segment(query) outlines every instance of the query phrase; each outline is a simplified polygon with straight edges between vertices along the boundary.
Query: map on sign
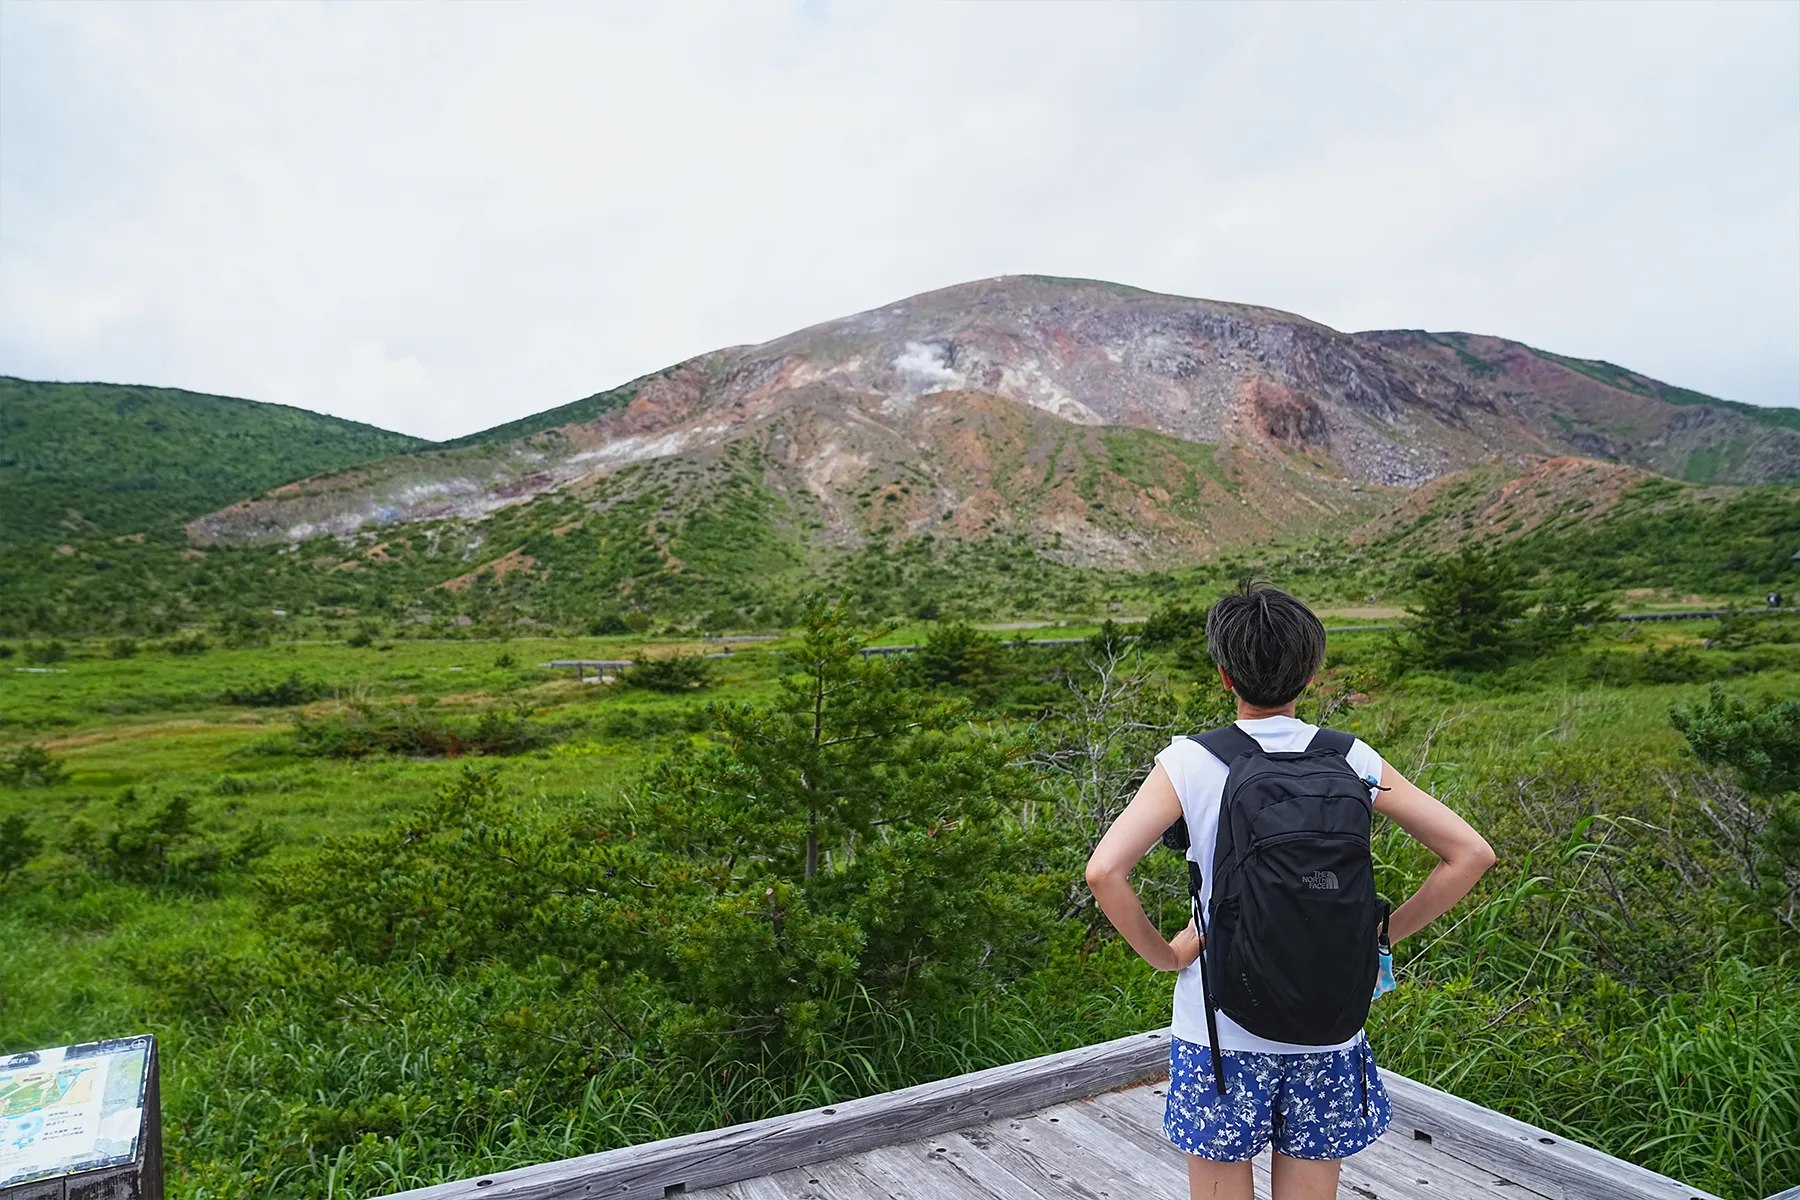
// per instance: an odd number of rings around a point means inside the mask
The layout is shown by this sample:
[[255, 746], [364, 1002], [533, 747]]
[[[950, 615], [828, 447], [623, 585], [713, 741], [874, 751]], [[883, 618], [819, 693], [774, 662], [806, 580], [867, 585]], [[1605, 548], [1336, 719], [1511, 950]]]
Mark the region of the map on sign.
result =
[[137, 1153], [150, 1039], [134, 1038], [0, 1057], [0, 1187], [49, 1176], [63, 1175], [131, 1162]]

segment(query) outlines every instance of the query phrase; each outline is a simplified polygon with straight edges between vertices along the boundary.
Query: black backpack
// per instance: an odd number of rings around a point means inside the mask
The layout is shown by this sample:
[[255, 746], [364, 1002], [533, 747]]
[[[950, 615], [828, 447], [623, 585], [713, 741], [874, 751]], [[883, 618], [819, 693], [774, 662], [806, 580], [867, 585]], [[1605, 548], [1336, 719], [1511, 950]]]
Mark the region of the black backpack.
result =
[[[1247, 1031], [1267, 1040], [1328, 1047], [1351, 1039], [1366, 1022], [1378, 968], [1377, 934], [1386, 937], [1387, 905], [1376, 895], [1370, 846], [1373, 811], [1369, 786], [1346, 761], [1355, 739], [1340, 731], [1320, 729], [1304, 752], [1268, 752], [1234, 723], [1192, 738], [1228, 767], [1212, 867], [1214, 887], [1206, 913], [1200, 911], [1202, 876], [1199, 864], [1188, 861], [1191, 906], [1206, 943], [1200, 960], [1209, 1039], [1217, 1047], [1216, 1011], [1223, 1011]], [[1219, 1094], [1225, 1093], [1222, 1056], [1212, 1055]]]

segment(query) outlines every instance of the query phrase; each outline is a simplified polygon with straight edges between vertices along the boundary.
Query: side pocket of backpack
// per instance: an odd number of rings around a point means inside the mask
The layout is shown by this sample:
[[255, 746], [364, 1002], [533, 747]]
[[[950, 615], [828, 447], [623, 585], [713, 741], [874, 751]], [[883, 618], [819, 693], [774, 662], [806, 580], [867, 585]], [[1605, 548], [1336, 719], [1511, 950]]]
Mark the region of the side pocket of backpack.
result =
[[1237, 897], [1229, 897], [1215, 907], [1208, 935], [1212, 971], [1213, 1002], [1216, 1008], [1234, 1017], [1247, 1006], [1254, 1005], [1254, 997], [1247, 995], [1243, 982], [1244, 966], [1241, 953], [1241, 906]]

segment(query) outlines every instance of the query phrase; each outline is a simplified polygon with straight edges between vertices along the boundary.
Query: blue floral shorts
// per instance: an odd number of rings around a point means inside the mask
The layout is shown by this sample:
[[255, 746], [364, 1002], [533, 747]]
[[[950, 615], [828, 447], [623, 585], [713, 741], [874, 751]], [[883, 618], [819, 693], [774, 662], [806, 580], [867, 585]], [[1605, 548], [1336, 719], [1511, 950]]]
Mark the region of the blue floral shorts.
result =
[[1170, 1078], [1164, 1124], [1165, 1135], [1181, 1151], [1218, 1162], [1250, 1161], [1272, 1142], [1276, 1150], [1290, 1158], [1322, 1160], [1345, 1158], [1371, 1145], [1387, 1128], [1392, 1112], [1366, 1039], [1347, 1049], [1293, 1055], [1224, 1050], [1226, 1095], [1217, 1094], [1210, 1049], [1172, 1037]]

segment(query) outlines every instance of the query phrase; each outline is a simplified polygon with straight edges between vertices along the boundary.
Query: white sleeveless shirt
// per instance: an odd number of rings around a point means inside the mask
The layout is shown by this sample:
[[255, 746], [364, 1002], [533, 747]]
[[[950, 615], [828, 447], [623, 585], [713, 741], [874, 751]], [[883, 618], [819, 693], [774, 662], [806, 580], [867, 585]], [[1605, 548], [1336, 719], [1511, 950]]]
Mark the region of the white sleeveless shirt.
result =
[[[1201, 901], [1203, 913], [1212, 893], [1212, 871], [1221, 800], [1229, 769], [1201, 745], [1187, 737], [1177, 737], [1155, 758], [1171, 779], [1187, 819], [1191, 842], [1187, 857], [1200, 865], [1203, 877]], [[1175, 1037], [1200, 1046], [1209, 1045], [1199, 961], [1178, 973], [1174, 994], [1172, 1032]], [[1254, 737], [1266, 752], [1305, 751], [1318, 727], [1287, 716], [1236, 721], [1237, 727]], [[1220, 1045], [1223, 1050], [1268, 1053], [1315, 1053], [1354, 1046], [1364, 1035], [1359, 1031], [1353, 1038], [1333, 1046], [1311, 1046], [1266, 1040], [1246, 1030], [1221, 1011], [1216, 1014]], [[1381, 757], [1365, 743], [1357, 739], [1347, 756], [1350, 766], [1371, 785], [1371, 799], [1385, 767]]]

